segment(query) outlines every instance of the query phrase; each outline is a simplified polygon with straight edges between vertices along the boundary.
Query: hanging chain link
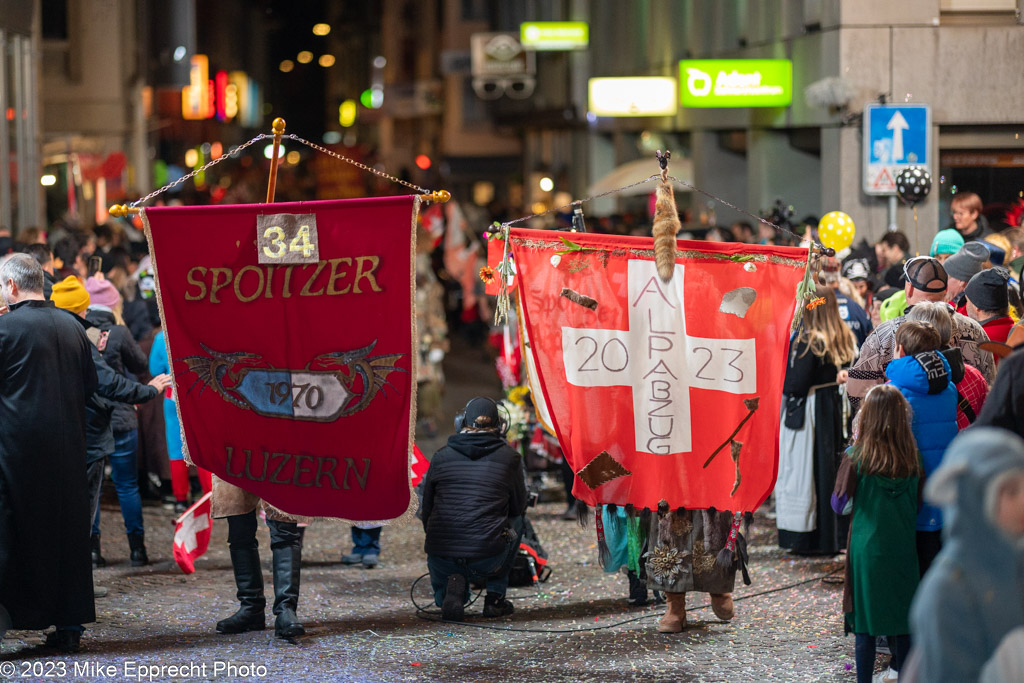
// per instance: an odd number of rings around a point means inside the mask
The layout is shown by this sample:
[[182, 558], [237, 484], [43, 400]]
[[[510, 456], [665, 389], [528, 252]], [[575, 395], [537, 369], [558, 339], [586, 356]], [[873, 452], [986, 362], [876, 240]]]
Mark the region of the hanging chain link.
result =
[[582, 199], [572, 201], [568, 204], [550, 209], [543, 212], [533, 214], [500, 224], [503, 226], [509, 226], [535, 218], [557, 212], [561, 212], [566, 209], [588, 202], [611, 195], [620, 193], [625, 190], [662, 178], [658, 173], [649, 177], [626, 186], [618, 188]]
[[137, 207], [142, 204], [172, 188], [177, 186], [185, 182], [198, 174], [203, 172], [224, 160], [237, 154], [262, 139], [273, 138], [273, 134], [267, 134], [263, 133], [244, 143], [231, 149], [226, 153], [216, 159], [193, 171], [135, 201], [128, 204], [129, 207]]
[[284, 137], [306, 145], [313, 149], [355, 166], [361, 169], [398, 184], [403, 185], [424, 194], [432, 193], [431, 191], [419, 186], [403, 180], [333, 151], [322, 146], [304, 139], [294, 134], [287, 134], [282, 137]]
[[[801, 235], [741, 208], [732, 203], [676, 177], [669, 175], [664, 179], [674, 181], [691, 190], [704, 195], [778, 232], [785, 233], [794, 238], [799, 242], [804, 240], [805, 236]], [[511, 226], [535, 218], [562, 211], [578, 205], [611, 195], [618, 194], [625, 190], [656, 180], [664, 180], [660, 173], [622, 187], [574, 201], [568, 204], [550, 209], [546, 211], [528, 215], [514, 220], [501, 223], [502, 227]], [[818, 243], [812, 243], [814, 249], [824, 254], [828, 253], [827, 248]]]

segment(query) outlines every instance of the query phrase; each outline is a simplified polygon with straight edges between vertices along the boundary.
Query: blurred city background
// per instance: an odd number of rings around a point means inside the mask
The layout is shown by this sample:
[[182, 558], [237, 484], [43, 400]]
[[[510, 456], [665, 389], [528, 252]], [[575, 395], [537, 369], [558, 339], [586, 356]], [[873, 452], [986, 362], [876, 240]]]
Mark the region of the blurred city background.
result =
[[[916, 250], [926, 250], [934, 231], [949, 224], [949, 200], [957, 190], [978, 192], [995, 230], [1024, 195], [1024, 120], [1018, 90], [1024, 45], [1021, 0], [524, 0], [383, 0], [368, 2], [317, 0], [0, 0], [0, 159], [0, 229], [88, 228], [108, 222], [107, 206], [137, 199], [226, 153], [284, 117], [289, 132], [423, 187], [450, 190], [477, 233], [494, 220], [518, 218], [655, 174], [654, 150], [672, 150], [672, 175], [752, 213], [767, 215], [777, 203], [792, 208], [793, 221], [839, 209], [853, 217], [859, 237], [874, 242], [888, 229], [902, 228]], [[371, 196], [409, 191], [307, 147], [286, 140], [277, 201]], [[263, 141], [158, 198], [187, 204], [262, 202], [269, 164], [267, 142]], [[934, 193], [917, 207], [921, 244], [915, 244], [911, 207], [896, 203], [890, 177], [867, 175], [870, 154], [926, 165], [934, 180]], [[584, 206], [591, 230], [648, 233], [650, 184]], [[687, 232], [700, 238], [712, 227], [750, 218], [680, 184], [677, 198]], [[887, 140], [866, 140], [865, 105], [925, 105], [924, 125], [889, 126]], [[732, 74], [739, 96], [703, 104], [695, 99], [704, 86], [698, 67]], [[686, 60], [774, 60], [748, 68]], [[918, 134], [924, 154], [909, 151]]]

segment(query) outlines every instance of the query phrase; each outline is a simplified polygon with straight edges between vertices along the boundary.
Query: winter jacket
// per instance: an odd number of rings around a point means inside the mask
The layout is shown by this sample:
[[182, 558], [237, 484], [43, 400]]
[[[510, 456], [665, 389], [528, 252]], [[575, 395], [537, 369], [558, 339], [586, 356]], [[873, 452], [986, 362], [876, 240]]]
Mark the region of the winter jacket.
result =
[[987, 334], [992, 341], [1006, 342], [1014, 323], [1009, 315], [990, 319], [980, 323]]
[[[887, 366], [886, 374], [891, 383], [897, 387], [910, 404], [912, 411], [912, 430], [922, 457], [925, 476], [929, 476], [940, 464], [946, 448], [957, 434], [957, 397], [956, 388], [952, 381], [949, 363], [941, 353], [932, 351], [896, 359]], [[917, 529], [921, 531], [934, 531], [942, 528], [942, 516], [938, 507], [923, 504], [918, 514]]]
[[[95, 332], [90, 334], [90, 340], [97, 339], [94, 343], [100, 351], [104, 360], [114, 371], [126, 377], [129, 372], [137, 376], [148, 371], [148, 359], [136, 343], [127, 327], [116, 323], [113, 313], [105, 310], [91, 309], [87, 312], [86, 320], [92, 324]], [[115, 434], [136, 430], [138, 426], [137, 418], [134, 406], [126, 403], [117, 402], [114, 406], [111, 424], [112, 430]]]
[[[900, 672], [900, 682], [906, 669], [908, 681], [935, 683], [977, 681], [987, 661], [991, 667], [996, 652], [1012, 643], [1011, 632], [1024, 626], [1024, 568], [1019, 539], [1012, 539], [997, 527], [987, 513], [986, 503], [998, 478], [1007, 471], [1024, 469], [1024, 444], [1019, 437], [1000, 429], [972, 427], [959, 436], [950, 446], [943, 464], [925, 486], [925, 499], [942, 505], [947, 519], [943, 548], [923, 578], [912, 605], [910, 616], [914, 646], [911, 660]], [[1021, 680], [1016, 677], [1000, 677], [995, 680]]]
[[[156, 397], [159, 392], [155, 387], [130, 380], [114, 371], [104, 360], [102, 355], [94, 345], [90, 344], [91, 354], [95, 365], [98, 378], [98, 387], [86, 403], [86, 437], [87, 447], [86, 462], [91, 463], [107, 456], [114, 452], [114, 440], [111, 425], [114, 402], [141, 403]], [[74, 316], [88, 330], [92, 325], [84, 319]]]
[[[988, 222], [987, 218], [979, 212], [976, 221], [976, 227], [974, 232], [969, 235], [960, 233], [965, 242], [985, 240], [984, 238], [995, 233]], [[947, 228], [956, 229], [955, 222], [947, 226]]]
[[53, 285], [56, 284], [56, 278], [47, 271], [43, 270], [44, 282], [44, 297], [47, 301], [51, 299]]
[[527, 502], [522, 457], [495, 432], [467, 432], [451, 435], [447, 444], [435, 453], [424, 481], [423, 498], [421, 510], [426, 536], [424, 549], [427, 554], [441, 557], [475, 559], [494, 556], [505, 550], [508, 519], [523, 514]]
[[[895, 336], [899, 327], [907, 320], [906, 316], [901, 316], [877, 326], [861, 348], [859, 358], [850, 370], [847, 388], [850, 404], [854, 411], [859, 410], [860, 402], [872, 387], [885, 381], [885, 368], [893, 359], [896, 349]], [[954, 315], [950, 344], [961, 349], [963, 361], [975, 367], [990, 381], [996, 376], [991, 353], [978, 348], [978, 343], [990, 341], [983, 328], [975, 321], [963, 315]]]
[[1020, 347], [1002, 360], [998, 374], [975, 424], [979, 426], [984, 425], [1004, 428], [1024, 437], [1024, 347]]

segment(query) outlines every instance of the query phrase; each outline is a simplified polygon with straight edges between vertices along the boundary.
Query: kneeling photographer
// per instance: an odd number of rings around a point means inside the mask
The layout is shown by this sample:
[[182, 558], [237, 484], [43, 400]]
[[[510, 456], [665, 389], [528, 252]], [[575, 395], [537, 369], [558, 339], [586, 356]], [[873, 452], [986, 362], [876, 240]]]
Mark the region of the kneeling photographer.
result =
[[512, 613], [515, 609], [505, 597], [510, 569], [519, 546], [527, 497], [521, 455], [504, 440], [508, 422], [501, 419], [497, 403], [490, 398], [478, 397], [471, 400], [456, 420], [456, 433], [449, 438], [447, 445], [435, 453], [423, 483], [422, 517], [426, 533], [425, 548], [434, 596], [445, 620], [461, 621], [469, 594], [468, 581], [486, 583], [487, 591], [483, 613], [485, 617], [501, 617]]

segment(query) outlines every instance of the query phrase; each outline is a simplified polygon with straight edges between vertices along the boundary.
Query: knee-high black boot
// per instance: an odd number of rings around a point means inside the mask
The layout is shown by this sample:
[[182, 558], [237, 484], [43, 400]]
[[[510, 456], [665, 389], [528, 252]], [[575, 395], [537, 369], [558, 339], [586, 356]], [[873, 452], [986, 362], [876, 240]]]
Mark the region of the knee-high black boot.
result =
[[296, 524], [267, 519], [271, 537], [271, 547], [273, 554], [273, 564], [275, 597], [273, 611], [276, 615], [275, 626], [275, 636], [282, 638], [291, 638], [305, 634], [305, 629], [296, 616], [297, 604], [299, 595], [302, 540]]
[[256, 516], [255, 512], [245, 515], [228, 517], [230, 554], [240, 608], [234, 615], [218, 622], [216, 627], [217, 633], [232, 634], [255, 630], [262, 630], [266, 628], [265, 612], [266, 602], [256, 534]]

